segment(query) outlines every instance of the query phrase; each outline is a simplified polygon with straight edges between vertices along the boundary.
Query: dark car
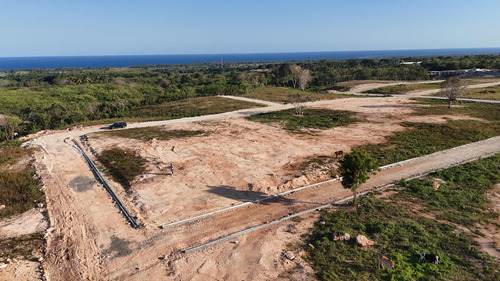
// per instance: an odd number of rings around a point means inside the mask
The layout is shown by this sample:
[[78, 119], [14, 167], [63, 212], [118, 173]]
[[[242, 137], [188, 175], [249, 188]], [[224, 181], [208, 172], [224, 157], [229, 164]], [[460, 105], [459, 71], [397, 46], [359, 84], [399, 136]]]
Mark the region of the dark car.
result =
[[125, 128], [127, 125], [128, 124], [124, 121], [120, 121], [116, 122], [112, 124], [107, 128], [111, 129], [120, 128]]

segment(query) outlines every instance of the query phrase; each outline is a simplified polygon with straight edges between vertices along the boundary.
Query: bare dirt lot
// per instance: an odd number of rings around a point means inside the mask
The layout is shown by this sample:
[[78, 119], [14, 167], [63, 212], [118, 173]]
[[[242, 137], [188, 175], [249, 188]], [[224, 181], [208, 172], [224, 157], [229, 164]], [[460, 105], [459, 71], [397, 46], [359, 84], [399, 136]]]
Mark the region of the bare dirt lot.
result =
[[[351, 194], [337, 183], [296, 193], [288, 197], [227, 212], [189, 224], [167, 229], [158, 229], [159, 225], [331, 178], [328, 172], [315, 169], [303, 175], [298, 167], [310, 158], [331, 155], [338, 150], [349, 151], [352, 146], [385, 141], [383, 137], [404, 128], [398, 124], [403, 121], [416, 121], [411, 114], [415, 106], [407, 98], [370, 98], [324, 101], [313, 104], [320, 107], [356, 111], [363, 122], [326, 130], [313, 130], [298, 134], [283, 130], [279, 124], [263, 124], [240, 118], [224, 119], [241, 116], [233, 113], [216, 116], [152, 123], [148, 125], [168, 125], [167, 129], [200, 130], [208, 131], [206, 135], [162, 141], [157, 140], [141, 141], [131, 139], [98, 137], [90, 135], [86, 151], [92, 156], [91, 149], [98, 153], [112, 146], [132, 149], [148, 160], [148, 172], [134, 181], [128, 194], [116, 183], [107, 178], [128, 209], [145, 226], [133, 230], [119, 212], [102, 186], [96, 182], [81, 154], [67, 138], [98, 131], [97, 128], [51, 134], [34, 139], [30, 144], [43, 148], [36, 155], [35, 165], [44, 185], [51, 228], [47, 231], [47, 248], [43, 266], [47, 280], [263, 280], [276, 279], [311, 280], [310, 269], [300, 258], [301, 250], [290, 248], [287, 244], [300, 243], [300, 236], [292, 233], [303, 233], [312, 223], [314, 215], [299, 223], [288, 222], [238, 238], [237, 243], [224, 243], [191, 255], [181, 254], [182, 250], [237, 231], [345, 197]], [[426, 163], [412, 164], [378, 175], [363, 188], [367, 189], [410, 175], [458, 161], [471, 154], [458, 153], [454, 156], [428, 159]], [[444, 122], [446, 116], [419, 117], [418, 122]], [[173, 177], [168, 168], [171, 163], [176, 167]], [[128, 127], [144, 127], [144, 124], [132, 124]], [[275, 109], [291, 108], [274, 105]], [[490, 147], [499, 146], [495, 141]], [[253, 109], [265, 111], [270, 109]]]

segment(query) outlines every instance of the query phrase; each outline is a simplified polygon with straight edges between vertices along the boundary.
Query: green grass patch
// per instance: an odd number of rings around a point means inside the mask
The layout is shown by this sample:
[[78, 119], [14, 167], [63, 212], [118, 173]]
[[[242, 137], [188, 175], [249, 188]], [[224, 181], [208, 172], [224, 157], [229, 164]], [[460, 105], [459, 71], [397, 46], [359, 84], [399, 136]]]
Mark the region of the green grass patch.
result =
[[[308, 259], [320, 280], [496, 280], [500, 277], [498, 264], [490, 257], [479, 252], [471, 235], [465, 233], [457, 234], [452, 227], [427, 218], [414, 215], [408, 210], [395, 203], [368, 197], [360, 199], [360, 206], [353, 211], [322, 212], [320, 220], [326, 224], [316, 223], [308, 240], [315, 248], [308, 248]], [[370, 249], [365, 250], [356, 245], [352, 239], [346, 243], [332, 240], [334, 231], [339, 234], [348, 233], [354, 238], [361, 233], [377, 243]], [[395, 263], [395, 267], [391, 269], [378, 269], [377, 257], [383, 255], [391, 258]], [[440, 258], [439, 264], [421, 262], [419, 256], [420, 252], [437, 254]]]
[[500, 120], [500, 105], [496, 104], [477, 103], [462, 101], [455, 101], [451, 109], [448, 108], [448, 102], [445, 100], [427, 99], [415, 99], [417, 102], [417, 104], [425, 105], [424, 107], [420, 107], [415, 110], [415, 115], [465, 115], [473, 117], [480, 118], [498, 123]]
[[41, 190], [32, 168], [30, 166], [20, 170], [0, 172], [0, 205], [5, 205], [5, 208], [0, 210], [0, 218], [8, 217], [9, 216], [22, 213], [36, 206], [36, 204], [45, 202], [44, 194]]
[[486, 192], [493, 188], [494, 184], [500, 182], [500, 153], [494, 156], [486, 159], [482, 159], [435, 173], [431, 176], [445, 180], [447, 184], [441, 184], [438, 190], [434, 190], [430, 183], [430, 179], [417, 179], [404, 183], [405, 189], [401, 192], [395, 195], [396, 201], [400, 198], [415, 202], [425, 207], [425, 211], [437, 214], [437, 218], [446, 220], [469, 227], [477, 223], [482, 224], [492, 223], [498, 218], [499, 214], [489, 210], [489, 203], [485, 196]]
[[467, 89], [464, 96], [463, 97], [473, 98], [488, 99], [499, 100], [500, 98], [500, 86], [495, 86], [493, 87], [481, 88], [471, 89]]
[[330, 99], [336, 99], [349, 97], [346, 95], [342, 95], [322, 93], [311, 92], [301, 91], [293, 89], [282, 87], [261, 87], [254, 90], [247, 94], [241, 95], [243, 97], [252, 98], [270, 101], [282, 103], [292, 103], [294, 98], [300, 97], [305, 100], [312, 101]]
[[297, 131], [302, 128], [325, 129], [341, 126], [345, 126], [360, 121], [353, 116], [357, 113], [348, 111], [321, 109], [309, 109], [305, 108], [303, 116], [294, 115], [294, 109], [280, 111], [260, 114], [247, 117], [248, 120], [255, 121], [263, 123], [280, 122], [284, 124], [284, 129], [288, 130]]
[[98, 160], [103, 164], [111, 176], [119, 183], [124, 187], [127, 192], [130, 187], [132, 182], [136, 176], [143, 174], [146, 170], [146, 160], [135, 153], [133, 150], [129, 149], [111, 148], [112, 149], [105, 150], [98, 156]]
[[178, 138], [194, 137], [195, 136], [205, 135], [209, 134], [205, 131], [199, 130], [194, 131], [184, 130], [167, 130], [163, 128], [159, 127], [148, 127], [146, 128], [135, 128], [123, 130], [112, 130], [104, 132], [96, 133], [95, 135], [103, 137], [110, 136], [125, 138], [131, 138], [140, 140], [144, 141], [148, 141], [154, 138], [158, 140], [168, 140]]
[[500, 133], [500, 125], [492, 123], [483, 123], [478, 121], [466, 120], [450, 120], [443, 124], [421, 123], [403, 123], [408, 129], [386, 137], [387, 142], [379, 144], [371, 144], [363, 146], [372, 157], [376, 158], [380, 166], [428, 154], [473, 142], [496, 136]]
[[0, 240], [0, 259], [10, 258], [10, 259], [23, 257], [28, 260], [38, 261], [36, 253], [38, 253], [38, 256], [44, 256], [40, 253], [45, 242], [41, 234], [34, 233], [36, 234], [25, 235], [20, 237], [8, 239]]
[[33, 151], [32, 149], [24, 148], [19, 147], [19, 143], [16, 141], [8, 141], [10, 142], [6, 142], [0, 143], [0, 168], [5, 165], [13, 164], [23, 158], [27, 156]]
[[480, 84], [487, 83], [500, 82], [500, 78], [495, 78], [489, 77], [491, 78], [480, 78], [462, 79], [465, 81], [470, 85]]
[[418, 84], [402, 84], [390, 86], [386, 86], [366, 91], [366, 93], [372, 93], [388, 95], [399, 94], [404, 94], [409, 92], [418, 91], [437, 89], [439, 89], [441, 85], [441, 83], [422, 83]]

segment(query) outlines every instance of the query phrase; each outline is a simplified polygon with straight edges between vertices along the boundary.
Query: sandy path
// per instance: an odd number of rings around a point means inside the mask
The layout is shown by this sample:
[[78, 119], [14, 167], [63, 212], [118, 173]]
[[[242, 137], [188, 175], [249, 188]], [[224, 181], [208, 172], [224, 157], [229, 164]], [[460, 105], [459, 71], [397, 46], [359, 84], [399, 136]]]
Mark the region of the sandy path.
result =
[[279, 105], [279, 106], [283, 105], [282, 103], [274, 102], [260, 99], [243, 97], [239, 96], [218, 96], [220, 97], [232, 99], [237, 100], [250, 102], [271, 106]]

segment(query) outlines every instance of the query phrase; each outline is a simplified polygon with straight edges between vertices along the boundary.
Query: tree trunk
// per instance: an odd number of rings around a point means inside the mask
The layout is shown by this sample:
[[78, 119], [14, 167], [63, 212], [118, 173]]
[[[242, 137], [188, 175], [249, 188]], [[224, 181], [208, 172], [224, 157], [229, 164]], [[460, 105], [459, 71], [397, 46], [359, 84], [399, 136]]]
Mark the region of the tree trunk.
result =
[[452, 104], [452, 100], [450, 99], [449, 98], [448, 104], [448, 108], [451, 109]]
[[356, 206], [357, 192], [357, 190], [355, 190], [354, 193], [353, 205]]

